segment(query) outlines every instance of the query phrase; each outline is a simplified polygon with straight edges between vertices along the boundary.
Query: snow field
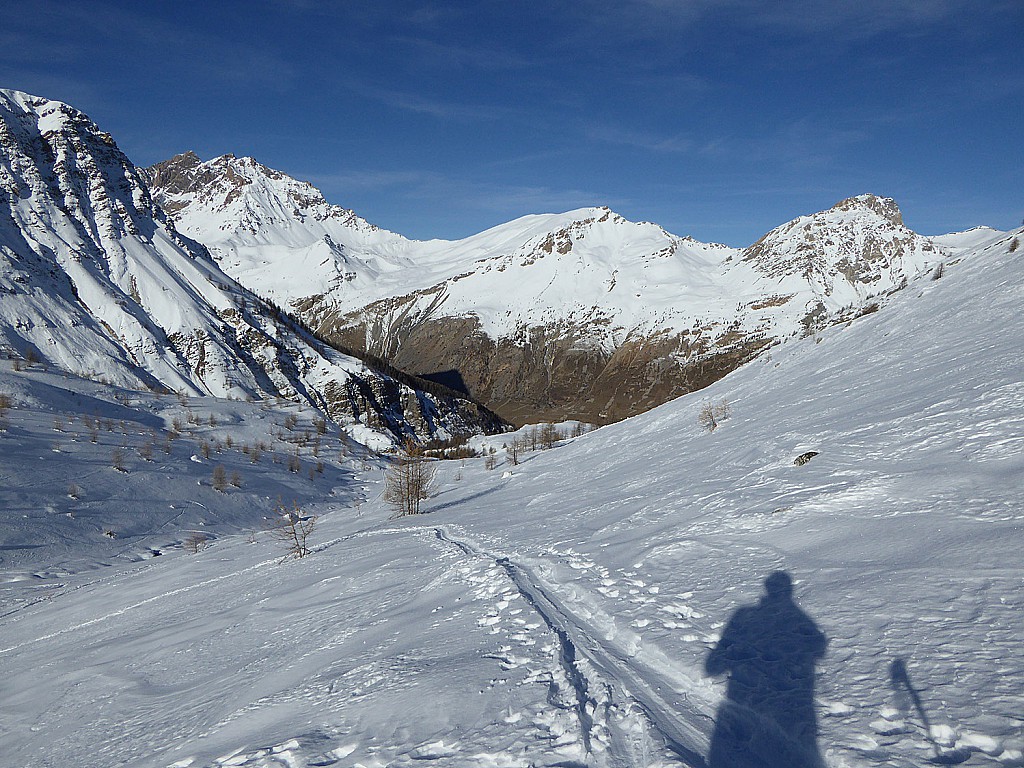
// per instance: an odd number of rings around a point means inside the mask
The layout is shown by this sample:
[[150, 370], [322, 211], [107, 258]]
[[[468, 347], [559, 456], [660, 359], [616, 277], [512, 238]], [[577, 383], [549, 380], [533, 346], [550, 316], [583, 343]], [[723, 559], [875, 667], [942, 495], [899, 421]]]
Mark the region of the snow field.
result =
[[[806, 340], [785, 344], [707, 389], [635, 418], [524, 456], [521, 465], [485, 470], [481, 459], [440, 465], [438, 491], [418, 518], [388, 520], [377, 465], [350, 458], [299, 501], [321, 517], [311, 557], [285, 562], [268, 536], [223, 535], [195, 556], [178, 549], [137, 563], [116, 558], [108, 569], [64, 573], [39, 601], [26, 582], [13, 582], [0, 632], [0, 752], [12, 766], [404, 766], [705, 766], [732, 684], [705, 674], [705, 663], [740, 608], [758, 603], [766, 576], [784, 570], [793, 581], [793, 600], [828, 641], [812, 680], [794, 679], [766, 692], [783, 720], [791, 690], [813, 683], [815, 745], [830, 768], [959, 764], [981, 768], [1024, 767], [1020, 695], [1024, 569], [1020, 560], [1024, 458], [1016, 448], [1024, 427], [1019, 362], [1021, 270], [1003, 241], [949, 267], [943, 280], [914, 283], [880, 312]], [[33, 442], [49, 420], [20, 405], [6, 416], [4, 502], [18, 498], [10, 485], [42, 467], [54, 474], [66, 465]], [[695, 422], [702, 403], [729, 400], [733, 415], [710, 434]], [[199, 466], [182, 452], [178, 464], [189, 473], [167, 493], [200, 500]], [[3, 380], [16, 397], [49, 402], [25, 372]], [[265, 462], [265, 485], [299, 482], [284, 466]], [[769, 669], [787, 649], [770, 647], [754, 662]], [[810, 450], [819, 454], [801, 467], [793, 459]], [[16, 550], [26, 563], [41, 551]]]

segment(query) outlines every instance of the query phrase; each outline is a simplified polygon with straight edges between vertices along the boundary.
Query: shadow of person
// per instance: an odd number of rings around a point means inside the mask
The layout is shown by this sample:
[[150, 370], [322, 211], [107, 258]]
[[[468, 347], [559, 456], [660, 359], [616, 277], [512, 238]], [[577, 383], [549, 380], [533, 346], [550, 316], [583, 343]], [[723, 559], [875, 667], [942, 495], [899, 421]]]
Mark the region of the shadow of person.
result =
[[709, 768], [825, 768], [817, 743], [817, 722], [814, 705], [814, 666], [825, 653], [827, 639], [807, 614], [793, 602], [792, 581], [787, 573], [777, 570], [764, 581], [765, 593], [756, 605], [739, 608], [727, 624], [718, 643], [708, 656], [705, 667], [708, 675], [728, 674], [727, 696], [717, 712], [708, 759]]

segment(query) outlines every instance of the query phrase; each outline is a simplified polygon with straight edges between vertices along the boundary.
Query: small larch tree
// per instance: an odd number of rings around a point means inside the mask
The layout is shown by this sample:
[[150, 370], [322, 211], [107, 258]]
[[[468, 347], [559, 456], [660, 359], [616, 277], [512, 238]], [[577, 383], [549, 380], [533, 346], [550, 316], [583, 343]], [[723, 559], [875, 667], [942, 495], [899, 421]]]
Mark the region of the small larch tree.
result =
[[226, 491], [228, 486], [227, 473], [225, 467], [219, 464], [214, 467], [212, 474], [212, 486], [216, 491], [221, 492]]
[[296, 502], [295, 501], [290, 509], [279, 503], [276, 510], [276, 517], [271, 528], [271, 534], [284, 546], [286, 553], [284, 559], [293, 558], [303, 558], [311, 552], [307, 542], [315, 527], [318, 517], [314, 515], [304, 515]]
[[435, 464], [425, 456], [423, 448], [410, 440], [406, 441], [404, 451], [398, 455], [385, 476], [384, 500], [394, 508], [396, 517], [420, 514], [422, 502], [431, 496], [434, 490]]

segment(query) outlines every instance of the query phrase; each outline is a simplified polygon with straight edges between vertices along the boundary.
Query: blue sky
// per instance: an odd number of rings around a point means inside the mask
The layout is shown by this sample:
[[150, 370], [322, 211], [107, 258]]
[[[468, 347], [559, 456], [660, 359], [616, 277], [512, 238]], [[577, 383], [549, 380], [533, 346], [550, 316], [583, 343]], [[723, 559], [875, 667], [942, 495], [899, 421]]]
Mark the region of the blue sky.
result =
[[305, 0], [229, 2], [109, 2], [34, 0], [7, 6], [0, 29], [0, 85], [70, 102], [99, 122], [139, 166], [191, 149], [205, 159], [228, 152], [248, 156], [319, 186], [329, 198], [382, 226], [417, 238], [465, 236], [521, 215], [605, 204], [631, 219], [655, 221], [675, 233], [741, 247], [776, 225], [865, 191], [897, 198], [909, 226], [927, 235], [983, 224], [1005, 229], [1021, 224], [1024, 147], [1024, 2], [967, 0], [661, 0], [514, 2], [340, 2]]

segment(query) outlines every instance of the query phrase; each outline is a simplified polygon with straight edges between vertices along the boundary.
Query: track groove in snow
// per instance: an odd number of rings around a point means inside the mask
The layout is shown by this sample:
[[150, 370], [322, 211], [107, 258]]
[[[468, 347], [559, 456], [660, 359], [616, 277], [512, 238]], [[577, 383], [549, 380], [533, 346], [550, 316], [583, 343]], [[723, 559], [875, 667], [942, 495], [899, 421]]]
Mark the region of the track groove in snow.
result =
[[[593, 727], [592, 713], [598, 702], [590, 690], [603, 685], [612, 696], [601, 705], [628, 712], [632, 701], [638, 705], [664, 744], [688, 767], [702, 768], [706, 765], [700, 753], [705, 749], [710, 718], [706, 711], [694, 706], [688, 697], [700, 687], [683, 676], [666, 674], [673, 665], [655, 648], [643, 647], [634, 634], [625, 648], [617, 639], [623, 632], [616, 628], [614, 619], [590, 604], [589, 617], [572, 606], [579, 597], [562, 594], [565, 588], [578, 591], [578, 585], [562, 581], [563, 591], [552, 580], [539, 577], [544, 564], [532, 564], [528, 567], [509, 556], [487, 552], [464, 537], [453, 535], [451, 526], [434, 527], [436, 535], [471, 556], [491, 559], [503, 568], [516, 588], [559, 640], [562, 663], [575, 690], [579, 720], [588, 754], [592, 748], [589, 732]], [[636, 734], [616, 733], [611, 740], [610, 765], [640, 766], [638, 749]], [[581, 658], [589, 662], [587, 674], [581, 669]], [[667, 699], [670, 691], [678, 695], [671, 704]], [[599, 678], [590, 681], [586, 675]], [[680, 703], [687, 706], [680, 712]]]

